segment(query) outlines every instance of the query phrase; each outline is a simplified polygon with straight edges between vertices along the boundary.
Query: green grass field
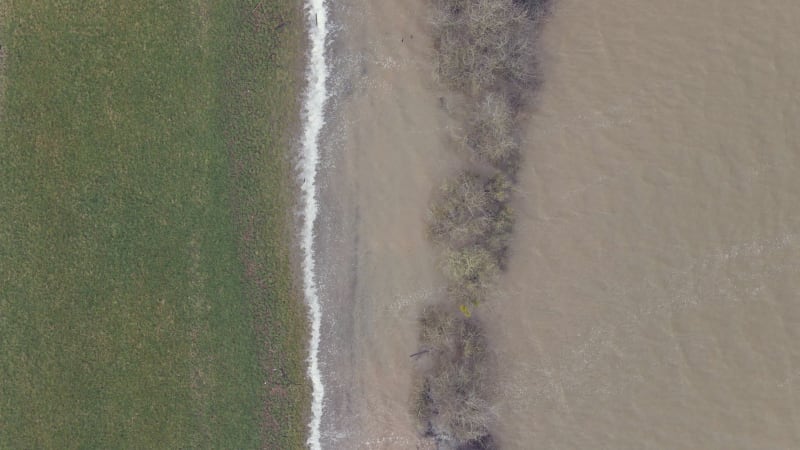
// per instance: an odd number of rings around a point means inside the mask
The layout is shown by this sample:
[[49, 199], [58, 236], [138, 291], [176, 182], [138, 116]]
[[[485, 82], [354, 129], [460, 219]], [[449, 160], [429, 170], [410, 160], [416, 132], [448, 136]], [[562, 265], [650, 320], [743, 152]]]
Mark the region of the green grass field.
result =
[[291, 274], [289, 216], [292, 200], [287, 141], [297, 116], [298, 77], [303, 33], [302, 13], [298, 0], [198, 0], [190, 1], [109, 0], [1, 1], [0, 66], [0, 191], [0, 448], [302, 448], [309, 394], [304, 372], [306, 315]]

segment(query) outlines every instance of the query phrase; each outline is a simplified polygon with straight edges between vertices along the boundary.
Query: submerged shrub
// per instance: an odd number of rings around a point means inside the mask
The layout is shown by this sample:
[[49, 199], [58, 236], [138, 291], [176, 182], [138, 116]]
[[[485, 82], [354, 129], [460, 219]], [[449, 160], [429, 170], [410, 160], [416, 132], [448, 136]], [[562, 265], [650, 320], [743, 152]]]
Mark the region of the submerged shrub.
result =
[[454, 336], [456, 335], [457, 319], [444, 308], [440, 306], [436, 307], [431, 306], [425, 309], [420, 318], [420, 342], [425, 349], [435, 354], [440, 353], [450, 354], [454, 349]]
[[505, 204], [510, 198], [510, 194], [513, 187], [513, 183], [510, 177], [504, 173], [499, 173], [489, 179], [487, 186], [487, 193], [489, 193], [492, 200], [498, 203]]
[[435, 348], [439, 351], [433, 354], [435, 359], [432, 366], [418, 377], [415, 387], [412, 411], [423, 433], [458, 446], [486, 440], [489, 434], [488, 429], [494, 417], [490, 401], [491, 394], [485, 337], [479, 323], [473, 319], [460, 318], [448, 319], [449, 313], [441, 308], [427, 308], [420, 319], [421, 331], [420, 341], [427, 348]]
[[513, 109], [507, 95], [494, 92], [485, 95], [477, 106], [472, 112], [472, 118], [469, 123], [464, 141], [466, 145], [479, 159], [487, 162], [512, 176], [517, 172], [519, 158], [519, 145], [514, 136], [513, 130], [515, 122]]
[[514, 220], [513, 213], [508, 205], [520, 159], [519, 143], [515, 136], [516, 114], [527, 95], [523, 92], [534, 83], [534, 43], [536, 28], [548, 0], [432, 0], [435, 6], [433, 22], [436, 53], [435, 70], [440, 80], [478, 100], [470, 116], [463, 139], [465, 146], [472, 152], [481, 171], [494, 172], [493, 176], [466, 171], [444, 181], [430, 207], [428, 229], [429, 237], [442, 248], [442, 270], [448, 281], [448, 306], [426, 307], [420, 319], [420, 343], [427, 361], [417, 372], [411, 406], [421, 434], [432, 437], [445, 447], [463, 450], [496, 448], [488, 429], [494, 419], [490, 401], [494, 387], [490, 377], [485, 335], [470, 309], [488, 296], [498, 274], [504, 267]]
[[434, 35], [437, 49], [436, 72], [441, 80], [455, 87], [474, 94], [503, 82], [518, 86], [528, 85], [533, 79], [533, 54], [534, 22], [527, 8], [512, 0], [436, 0], [433, 19]]
[[435, 242], [456, 247], [470, 243], [484, 235], [491, 228], [488, 218], [493, 202], [485, 188], [485, 182], [476, 174], [465, 172], [447, 180], [441, 186], [439, 194], [435, 199], [430, 210], [428, 228], [429, 234]]
[[443, 270], [445, 275], [453, 285], [474, 286], [479, 289], [484, 289], [488, 287], [499, 271], [499, 266], [497, 260], [494, 255], [481, 245], [474, 245], [456, 250], [446, 250], [443, 263]]
[[484, 238], [482, 244], [485, 249], [492, 254], [499, 269], [504, 270], [506, 266], [507, 255], [510, 241], [512, 235], [514, 218], [513, 213], [509, 207], [504, 205], [501, 209], [493, 218], [491, 224], [491, 228]]
[[[488, 180], [473, 173], [465, 172], [444, 182], [430, 209], [428, 231], [433, 241], [443, 246], [445, 250], [443, 266], [448, 277], [452, 283], [463, 283], [474, 295], [488, 284], [482, 282], [496, 276], [497, 270], [505, 267], [505, 258], [513, 226], [513, 213], [507, 205], [512, 186], [510, 178], [501, 172]], [[482, 270], [482, 274], [467, 274], [466, 269]], [[487, 263], [475, 266], [479, 261]]]

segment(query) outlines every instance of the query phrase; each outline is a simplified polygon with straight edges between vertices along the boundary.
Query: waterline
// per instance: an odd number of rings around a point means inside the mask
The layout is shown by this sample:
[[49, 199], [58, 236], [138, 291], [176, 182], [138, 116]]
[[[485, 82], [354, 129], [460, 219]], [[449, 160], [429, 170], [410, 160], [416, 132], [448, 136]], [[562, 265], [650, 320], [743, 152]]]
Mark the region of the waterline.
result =
[[322, 381], [318, 357], [320, 340], [321, 312], [315, 273], [314, 228], [318, 212], [316, 185], [316, 179], [319, 156], [318, 140], [324, 121], [324, 109], [328, 95], [326, 86], [328, 70], [325, 54], [325, 47], [327, 36], [327, 9], [324, 0], [307, 0], [305, 6], [308, 23], [310, 48], [308, 66], [306, 73], [307, 85], [302, 113], [303, 123], [302, 150], [299, 163], [303, 214], [303, 221], [301, 235], [301, 247], [303, 254], [303, 280], [305, 300], [308, 304], [311, 328], [308, 363], [308, 375], [312, 383], [312, 407], [307, 444], [311, 450], [321, 450], [320, 427], [323, 410], [324, 388]]

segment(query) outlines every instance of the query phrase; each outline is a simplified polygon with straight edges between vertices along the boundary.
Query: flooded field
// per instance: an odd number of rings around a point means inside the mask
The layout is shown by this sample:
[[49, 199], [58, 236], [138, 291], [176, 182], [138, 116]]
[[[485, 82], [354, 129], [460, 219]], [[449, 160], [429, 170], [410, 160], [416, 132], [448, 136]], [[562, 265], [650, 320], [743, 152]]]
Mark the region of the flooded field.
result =
[[[800, 446], [800, 238], [800, 26], [800, 3], [791, 0], [671, 2], [557, 0], [541, 41], [543, 86], [524, 122], [524, 162], [515, 203], [518, 219], [510, 262], [499, 297], [477, 312], [487, 324], [498, 365], [497, 440], [504, 449], [559, 448], [795, 448]], [[447, 148], [459, 102], [433, 81], [425, 1], [411, 0], [391, 3], [348, 0], [332, 5], [334, 29], [331, 115], [321, 149], [319, 260], [323, 318], [320, 360], [327, 393], [321, 428], [323, 448], [418, 448], [407, 408], [411, 367], [408, 355], [416, 350], [415, 318], [421, 306], [442, 292], [434, 254], [424, 235], [425, 209], [436, 181], [459, 164]]]

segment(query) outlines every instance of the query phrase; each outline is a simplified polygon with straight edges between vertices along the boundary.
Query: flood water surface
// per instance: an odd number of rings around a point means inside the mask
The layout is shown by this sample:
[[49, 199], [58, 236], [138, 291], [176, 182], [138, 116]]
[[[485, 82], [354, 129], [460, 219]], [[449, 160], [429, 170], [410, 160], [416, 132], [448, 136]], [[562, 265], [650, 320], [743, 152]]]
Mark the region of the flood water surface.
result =
[[557, 0], [541, 41], [544, 83], [525, 129], [525, 160], [516, 201], [518, 217], [514, 247], [500, 296], [480, 314], [489, 324], [501, 388], [497, 432], [502, 448], [688, 448], [800, 448], [800, 125], [800, 2], [793, 0], [727, 1]]

